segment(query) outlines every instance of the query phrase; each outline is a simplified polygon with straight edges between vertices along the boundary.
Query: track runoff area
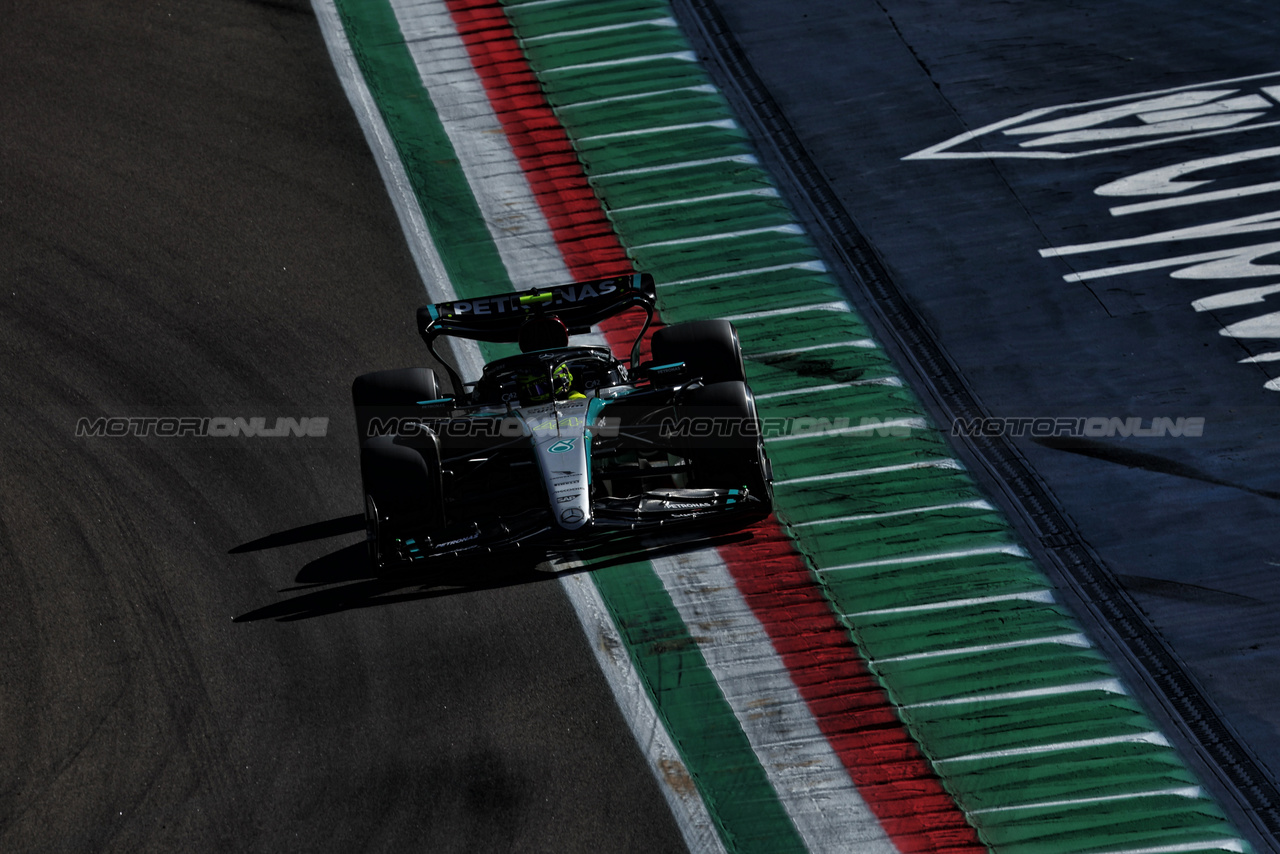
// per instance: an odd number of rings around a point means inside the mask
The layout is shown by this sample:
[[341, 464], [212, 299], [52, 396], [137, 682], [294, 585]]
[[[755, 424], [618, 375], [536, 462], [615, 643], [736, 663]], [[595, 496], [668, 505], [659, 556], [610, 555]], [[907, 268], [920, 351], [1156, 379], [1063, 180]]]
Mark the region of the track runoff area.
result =
[[[1251, 850], [1081, 627], [998, 511], [986, 500], [838, 286], [663, 0], [314, 0], [326, 41], [396, 204], [431, 302], [646, 270], [657, 279], [662, 322], [725, 317], [739, 328], [775, 471], [777, 514], [736, 543], [563, 576], [562, 582], [692, 851], [1003, 852], [1141, 854]], [[634, 327], [624, 317], [598, 330], [617, 352], [629, 345]], [[465, 376], [498, 353], [481, 345], [460, 351]]]

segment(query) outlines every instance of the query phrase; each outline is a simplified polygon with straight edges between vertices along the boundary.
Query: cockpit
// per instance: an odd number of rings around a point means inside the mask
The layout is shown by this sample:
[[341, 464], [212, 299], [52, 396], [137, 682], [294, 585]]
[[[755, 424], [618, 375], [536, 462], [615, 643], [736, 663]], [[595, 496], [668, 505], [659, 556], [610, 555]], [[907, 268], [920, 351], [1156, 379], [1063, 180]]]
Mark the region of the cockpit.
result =
[[475, 385], [474, 398], [476, 403], [529, 405], [592, 396], [596, 390], [626, 383], [624, 369], [616, 361], [608, 349], [603, 347], [565, 347], [520, 354], [497, 360], [487, 365], [481, 378]]

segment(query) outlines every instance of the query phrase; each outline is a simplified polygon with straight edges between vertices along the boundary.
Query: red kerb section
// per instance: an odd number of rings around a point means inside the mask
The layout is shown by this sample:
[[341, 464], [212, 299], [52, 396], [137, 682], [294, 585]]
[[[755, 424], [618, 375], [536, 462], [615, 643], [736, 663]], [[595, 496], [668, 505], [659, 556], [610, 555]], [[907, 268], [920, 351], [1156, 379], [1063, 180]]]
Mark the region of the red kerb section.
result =
[[568, 137], [547, 102], [515, 38], [500, 5], [492, 0], [445, 0], [448, 7], [517, 158], [544, 213], [575, 281], [632, 273], [631, 263], [588, 182]]
[[[773, 518], [754, 526], [750, 542], [718, 549], [739, 588], [768, 633], [815, 718], [863, 796], [901, 852], [949, 854], [983, 854], [988, 851], [926, 762], [792, 543]], [[631, 273], [630, 261], [589, 185], [567, 135], [547, 103], [500, 6], [493, 0], [445, 0], [483, 84], [572, 274], [578, 281]], [[600, 325], [615, 354], [628, 352], [641, 323], [637, 311]]]

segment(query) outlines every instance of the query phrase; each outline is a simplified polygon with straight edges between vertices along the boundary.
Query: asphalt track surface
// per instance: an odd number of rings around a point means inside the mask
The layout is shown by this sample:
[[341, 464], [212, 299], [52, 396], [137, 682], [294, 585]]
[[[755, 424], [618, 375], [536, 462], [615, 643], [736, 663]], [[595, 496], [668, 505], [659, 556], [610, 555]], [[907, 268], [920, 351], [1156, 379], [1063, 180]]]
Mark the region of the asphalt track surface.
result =
[[[871, 316], [892, 321], [882, 334], [914, 362], [940, 421], [979, 415], [1021, 418], [1204, 417], [1202, 437], [1014, 437], [958, 443], [1050, 569], [1079, 595], [1078, 606], [1096, 623], [1207, 778], [1225, 790], [1235, 816], [1269, 850], [1276, 830], [1275, 782], [1280, 771], [1280, 600], [1279, 451], [1280, 396], [1262, 386], [1276, 374], [1276, 361], [1240, 362], [1276, 348], [1276, 328], [1248, 337], [1218, 331], [1273, 311], [1257, 299], [1198, 313], [1191, 303], [1215, 294], [1271, 285], [1276, 275], [1170, 277], [1193, 262], [1155, 266], [1163, 260], [1258, 244], [1274, 237], [1222, 233], [1095, 249], [1064, 258], [1042, 257], [1040, 250], [1158, 234], [1273, 211], [1274, 197], [1260, 193], [1113, 217], [1110, 206], [1167, 197], [1103, 198], [1097, 187], [1148, 170], [1280, 145], [1274, 126], [1058, 159], [902, 159], [952, 138], [1036, 110], [1276, 72], [1274, 40], [1280, 16], [1268, 2], [1200, 3], [808, 2], [691, 0], [678, 6], [710, 32], [708, 52], [730, 45], [721, 73], [727, 79], [749, 67], [756, 79], [729, 85], [756, 114], [758, 129], [783, 141], [774, 154], [815, 221], [828, 232], [832, 257], [851, 261], [851, 287]], [[1273, 161], [1250, 159], [1191, 174], [1221, 189], [1277, 180]], [[1009, 152], [1017, 143], [996, 132], [959, 150]], [[1276, 78], [1217, 86], [1247, 97]], [[1275, 98], [1261, 100], [1257, 123], [1276, 121]], [[1104, 276], [1089, 271], [1145, 263], [1148, 269]], [[1040, 117], [1044, 121], [1081, 113], [1078, 108]]]
[[[0, 275], [1, 281], [0, 564], [4, 566], [0, 723], [0, 851], [206, 850], [660, 851], [681, 849], [681, 838], [558, 585], [531, 567], [453, 567], [431, 577], [366, 578], [349, 382], [362, 371], [424, 363], [412, 321], [422, 288], [373, 159], [333, 70], [308, 3], [110, 3], [72, 2], [9, 7], [0, 34]], [[324, 437], [75, 437], [78, 419], [102, 417], [329, 418]]]
[[[360, 560], [356, 457], [346, 387], [357, 372], [422, 362], [411, 324], [421, 287], [381, 182], [305, 3], [29, 4], [9, 11], [0, 33], [0, 229], [1, 311], [0, 559], [5, 567], [0, 772], [0, 848], [7, 850], [343, 850], [421, 845], [434, 850], [676, 850], [680, 839], [557, 586], [529, 568], [500, 569], [478, 590], [461, 570], [436, 581], [367, 579]], [[1236, 364], [1275, 345], [1218, 335], [1219, 327], [1262, 314], [1260, 306], [1197, 314], [1190, 302], [1243, 284], [1170, 281], [1167, 270], [1064, 285], [1069, 271], [1199, 252], [1196, 241], [1067, 261], [1039, 257], [1042, 248], [1126, 237], [1270, 211], [1268, 196], [1120, 221], [1092, 191], [1107, 181], [1173, 163], [1280, 144], [1273, 129], [1064, 161], [901, 160], [960, 133], [1040, 108], [1273, 72], [1277, 15], [1268, 4], [816, 2], [738, 0], [719, 9], [780, 114], [856, 226], [871, 255], [982, 412], [1011, 417], [1202, 416], [1204, 437], [1092, 442], [1007, 442], [1068, 526], [1039, 544], [1048, 561], [1063, 541], [1083, 548], [1170, 648], [1272, 784], [1280, 767], [1278, 600], [1276, 393], [1261, 390], [1269, 366]], [[329, 418], [324, 438], [75, 438], [76, 421], [99, 416]], [[1043, 523], [995, 473], [991, 486], [1034, 535]], [[1275, 181], [1273, 164], [1234, 177]]]

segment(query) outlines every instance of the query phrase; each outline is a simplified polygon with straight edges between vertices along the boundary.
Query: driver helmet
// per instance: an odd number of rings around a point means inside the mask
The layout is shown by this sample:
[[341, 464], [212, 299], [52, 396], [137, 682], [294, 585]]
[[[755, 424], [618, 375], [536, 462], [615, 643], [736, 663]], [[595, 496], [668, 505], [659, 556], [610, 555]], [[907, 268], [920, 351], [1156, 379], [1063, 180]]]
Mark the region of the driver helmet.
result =
[[572, 396], [573, 375], [567, 364], [561, 363], [549, 373], [524, 373], [517, 376], [517, 388], [520, 401], [524, 405], [549, 402], [554, 399], [565, 399]]

